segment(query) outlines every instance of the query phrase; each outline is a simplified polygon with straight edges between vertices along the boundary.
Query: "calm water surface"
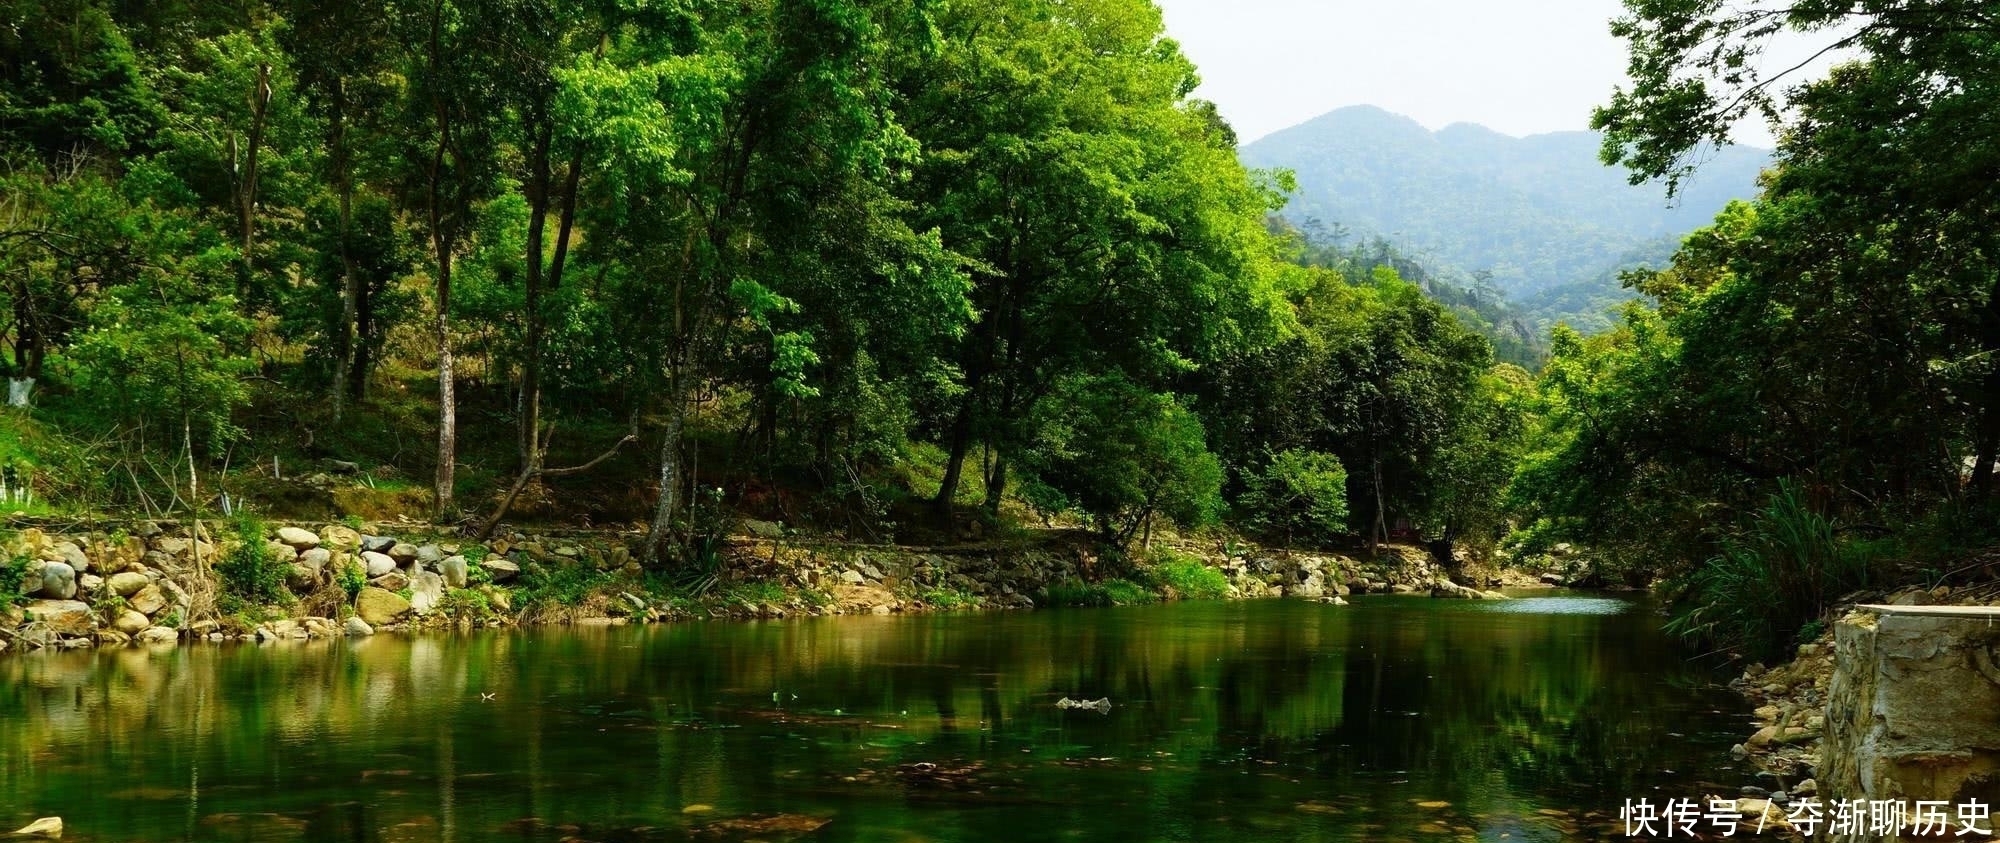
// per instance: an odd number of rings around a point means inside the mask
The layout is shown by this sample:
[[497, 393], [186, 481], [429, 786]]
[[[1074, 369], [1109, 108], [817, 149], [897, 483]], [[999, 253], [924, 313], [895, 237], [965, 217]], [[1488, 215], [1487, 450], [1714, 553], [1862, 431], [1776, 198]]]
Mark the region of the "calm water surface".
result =
[[[72, 841], [534, 842], [691, 840], [954, 841], [1187, 840], [1220, 841], [1422, 840], [1539, 841], [1617, 838], [1616, 810], [1626, 797], [1696, 797], [1748, 781], [1726, 756], [1748, 722], [1744, 702], [1657, 632], [1658, 619], [1641, 603], [1590, 597], [1534, 598], [1501, 603], [1372, 596], [1344, 608], [1297, 602], [1195, 603], [1141, 608], [536, 631], [273, 645], [23, 654], [0, 659], [0, 832], [46, 814], [65, 817]], [[1111, 699], [1109, 713], [1056, 708], [1061, 697]]]

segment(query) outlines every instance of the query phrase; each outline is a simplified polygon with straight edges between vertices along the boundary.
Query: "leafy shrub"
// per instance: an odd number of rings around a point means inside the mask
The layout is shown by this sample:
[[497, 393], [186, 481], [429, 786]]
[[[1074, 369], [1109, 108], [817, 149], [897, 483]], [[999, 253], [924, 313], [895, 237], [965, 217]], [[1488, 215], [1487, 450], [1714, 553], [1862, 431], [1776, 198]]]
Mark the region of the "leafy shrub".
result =
[[1875, 554], [1873, 545], [1839, 540], [1836, 523], [1810, 509], [1796, 484], [1787, 481], [1772, 495], [1766, 508], [1754, 517], [1745, 535], [1726, 543], [1722, 552], [1688, 574], [1681, 584], [1681, 607], [1667, 626], [1670, 631], [1753, 657], [1776, 657], [1840, 597], [1869, 586], [1874, 577]]
[[22, 592], [23, 582], [26, 577], [26, 570], [30, 560], [24, 556], [17, 556], [0, 562], [0, 606], [12, 602], [24, 602], [25, 596]]
[[461, 621], [482, 621], [495, 616], [489, 597], [482, 592], [470, 589], [448, 589], [439, 604], [439, 608], [448, 618]]
[[571, 606], [581, 603], [596, 589], [610, 582], [610, 575], [586, 564], [567, 564], [550, 566], [531, 564], [522, 572], [521, 585], [517, 592], [527, 604], [550, 602], [560, 605]]
[[1228, 596], [1229, 586], [1227, 578], [1220, 570], [1207, 566], [1198, 558], [1171, 550], [1163, 549], [1156, 552], [1150, 571], [1152, 582], [1170, 590], [1181, 599], [1211, 600], [1224, 599]]
[[1346, 493], [1347, 471], [1334, 455], [1299, 449], [1289, 449], [1272, 455], [1263, 472], [1245, 478], [1246, 490], [1240, 501], [1253, 528], [1291, 544], [1298, 538], [1319, 543], [1344, 530], [1349, 511]]
[[342, 561], [335, 573], [335, 581], [351, 602], [360, 592], [367, 584], [366, 568], [357, 560], [348, 557]]
[[217, 565], [217, 572], [225, 594], [253, 603], [276, 603], [289, 601], [291, 596], [284, 586], [288, 568], [272, 554], [265, 540], [265, 524], [245, 513], [236, 519], [235, 530], [239, 541]]
[[1064, 384], [1059, 400], [1042, 402], [1041, 436], [1021, 457], [1026, 476], [1022, 494], [1043, 513], [1075, 508], [1094, 517], [1102, 533], [1120, 543], [1132, 537], [1158, 514], [1184, 526], [1201, 526], [1213, 520], [1221, 508], [1222, 469], [1218, 458], [1206, 449], [1206, 433], [1198, 417], [1175, 396], [1151, 392], [1118, 377], [1076, 379]]
[[977, 597], [966, 591], [959, 589], [941, 587], [927, 590], [918, 595], [919, 600], [926, 605], [938, 610], [949, 611], [978, 606], [979, 601]]

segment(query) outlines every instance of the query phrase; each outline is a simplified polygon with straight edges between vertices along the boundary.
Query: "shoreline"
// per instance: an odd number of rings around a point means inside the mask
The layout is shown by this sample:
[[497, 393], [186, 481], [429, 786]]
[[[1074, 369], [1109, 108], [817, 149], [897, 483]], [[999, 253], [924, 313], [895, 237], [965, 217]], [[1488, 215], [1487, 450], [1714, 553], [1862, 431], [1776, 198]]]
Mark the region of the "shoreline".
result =
[[[1391, 545], [1370, 562], [1330, 553], [1289, 552], [1230, 543], [1163, 542], [1141, 562], [1120, 564], [1100, 557], [1094, 536], [1076, 531], [1040, 531], [996, 542], [937, 547], [855, 544], [790, 534], [770, 522], [749, 521], [718, 549], [708, 568], [674, 578], [642, 568], [631, 549], [637, 534], [597, 531], [509, 532], [484, 543], [413, 524], [260, 524], [200, 523], [102, 519], [51, 532], [49, 522], [16, 530], [2, 540], [8, 585], [26, 596], [0, 602], [0, 654], [26, 650], [368, 636], [380, 632], [583, 624], [601, 625], [866, 614], [878, 615], [1156, 602], [1197, 596], [1214, 599], [1297, 598], [1340, 604], [1355, 593], [1428, 594], [1439, 598], [1504, 599], [1503, 595], [1454, 583], [1421, 547]], [[1525, 578], [1482, 574], [1482, 585], [1540, 585]]]

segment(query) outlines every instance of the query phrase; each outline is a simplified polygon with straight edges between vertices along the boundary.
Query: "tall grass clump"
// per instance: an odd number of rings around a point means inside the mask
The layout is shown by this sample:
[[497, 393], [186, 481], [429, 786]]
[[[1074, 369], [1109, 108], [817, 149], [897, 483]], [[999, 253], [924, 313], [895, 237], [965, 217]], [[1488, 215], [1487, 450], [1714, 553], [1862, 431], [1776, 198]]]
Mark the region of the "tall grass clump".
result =
[[1230, 584], [1222, 571], [1205, 565], [1199, 558], [1168, 549], [1163, 549], [1154, 553], [1149, 573], [1152, 581], [1157, 585], [1170, 590], [1178, 599], [1199, 600], [1218, 600], [1227, 598]]
[[246, 513], [236, 517], [235, 528], [237, 542], [217, 565], [216, 570], [225, 595], [254, 604], [289, 602], [292, 597], [284, 586], [289, 567], [272, 553], [265, 539], [265, 524], [260, 520]]
[[1744, 535], [1726, 542], [1721, 552], [1682, 578], [1680, 604], [1667, 628], [1672, 632], [1751, 657], [1780, 656], [1833, 602], [1854, 591], [1869, 587], [1875, 578], [1876, 545], [1840, 540], [1837, 523], [1810, 508], [1796, 484], [1784, 481], [1763, 510], [1754, 516]]

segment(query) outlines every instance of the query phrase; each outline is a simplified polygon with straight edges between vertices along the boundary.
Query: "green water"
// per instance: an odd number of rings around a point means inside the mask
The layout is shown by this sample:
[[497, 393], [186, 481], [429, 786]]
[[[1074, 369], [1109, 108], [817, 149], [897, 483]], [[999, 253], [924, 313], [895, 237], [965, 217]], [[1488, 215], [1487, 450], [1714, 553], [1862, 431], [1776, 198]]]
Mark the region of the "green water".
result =
[[[67, 819], [70, 841], [606, 841], [790, 839], [835, 841], [1312, 840], [1541, 840], [1618, 838], [1617, 810], [1625, 798], [1696, 797], [1748, 781], [1726, 756], [1748, 722], [1742, 701], [1659, 634], [1645, 605], [1591, 597], [1479, 602], [1374, 597], [1340, 608], [1300, 602], [1196, 603], [1142, 608], [552, 630], [307, 643], [27, 654], [0, 658], [0, 830], [51, 814]], [[1109, 713], [1056, 708], [1061, 697], [1111, 699]]]

